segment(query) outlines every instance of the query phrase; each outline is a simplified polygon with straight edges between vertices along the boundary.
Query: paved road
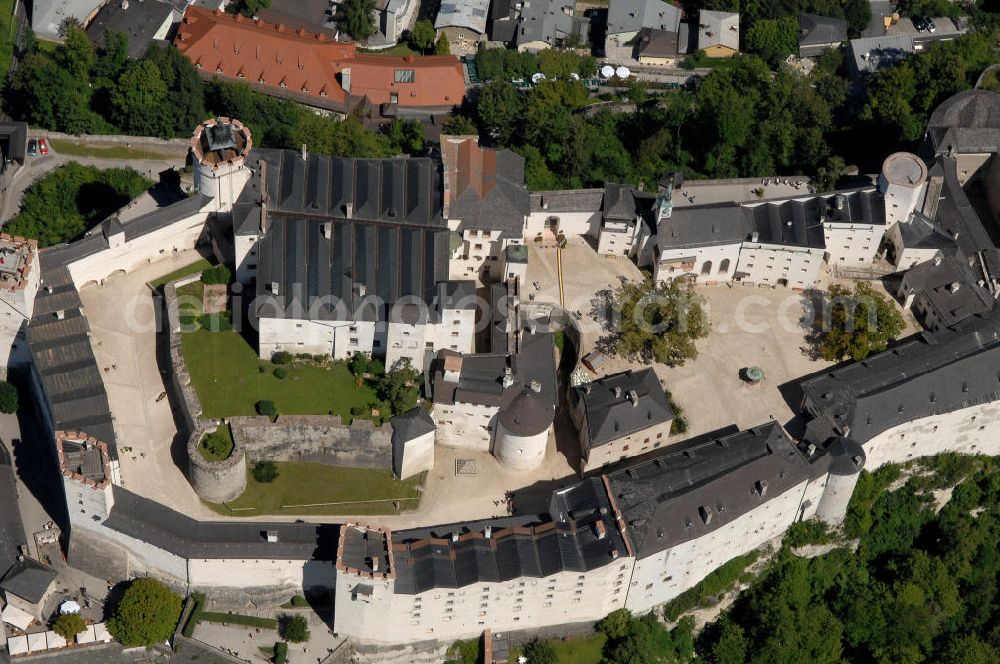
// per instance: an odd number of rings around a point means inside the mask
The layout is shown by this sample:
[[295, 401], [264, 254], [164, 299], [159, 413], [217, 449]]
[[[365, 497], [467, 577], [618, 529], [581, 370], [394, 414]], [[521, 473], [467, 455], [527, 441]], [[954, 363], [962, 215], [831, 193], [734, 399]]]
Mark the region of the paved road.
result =
[[75, 161], [82, 164], [95, 166], [103, 169], [129, 166], [155, 180], [157, 173], [173, 167], [184, 168], [185, 158], [152, 160], [132, 159], [116, 159], [74, 156], [65, 156], [51, 152], [45, 156], [27, 157], [27, 162], [15, 175], [14, 181], [9, 190], [0, 215], [0, 223], [5, 223], [18, 211], [24, 191], [37, 179], [48, 172], [70, 161]]

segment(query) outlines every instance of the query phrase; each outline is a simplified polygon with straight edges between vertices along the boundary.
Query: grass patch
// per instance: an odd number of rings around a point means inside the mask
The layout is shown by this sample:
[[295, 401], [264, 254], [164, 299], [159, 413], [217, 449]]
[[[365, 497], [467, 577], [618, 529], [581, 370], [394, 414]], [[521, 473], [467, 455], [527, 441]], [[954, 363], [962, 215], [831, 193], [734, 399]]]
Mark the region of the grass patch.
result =
[[[606, 635], [598, 632], [590, 636], [548, 641], [555, 654], [554, 664], [601, 664], [603, 660], [603, 650], [607, 641]], [[517, 658], [524, 652], [522, 647], [514, 647], [509, 662], [517, 662]]]
[[203, 258], [187, 266], [181, 268], [150, 283], [154, 288], [161, 288], [167, 283], [194, 274], [200, 273], [207, 269], [212, 267], [211, 263], [207, 258]]
[[[313, 463], [276, 462], [279, 477], [270, 483], [260, 483], [248, 472], [247, 487], [243, 495], [225, 505], [208, 504], [212, 509], [224, 515], [248, 516], [276, 514], [329, 515], [380, 515], [396, 513], [392, 502], [361, 502], [399, 499], [403, 509], [414, 509], [419, 503], [418, 487], [423, 483], [423, 475], [402, 481], [396, 480], [389, 471], [358, 468], [345, 468]], [[318, 505], [311, 507], [283, 507], [292, 505]], [[319, 505], [322, 503], [340, 503], [333, 505]]]
[[394, 46], [383, 49], [369, 49], [359, 48], [358, 52], [387, 56], [396, 56], [421, 55], [419, 51], [412, 49], [409, 45], [405, 43], [398, 43]]
[[229, 458], [234, 448], [234, 443], [229, 425], [224, 423], [215, 430], [217, 431], [206, 434], [198, 444], [198, 450], [205, 459], [210, 462], [215, 462], [222, 461]]
[[565, 345], [565, 332], [562, 330], [558, 330], [553, 333], [554, 345], [562, 355]]
[[259, 360], [256, 352], [242, 336], [235, 332], [211, 332], [199, 330], [182, 335], [182, 348], [192, 382], [201, 400], [204, 418], [217, 419], [242, 415], [256, 415], [255, 404], [260, 401], [274, 401], [280, 414], [329, 414], [341, 416], [345, 422], [351, 422], [351, 407], [363, 407], [378, 401], [374, 390], [367, 386], [357, 387], [354, 378], [343, 363], [333, 363], [327, 366], [304, 364], [286, 364], [287, 376], [283, 379], [274, 377], [274, 364]]
[[278, 626], [277, 619], [266, 618], [236, 614], [209, 612], [202, 612], [198, 614], [198, 620], [207, 622], [233, 624], [272, 630], [277, 630]]
[[64, 139], [49, 139], [49, 142], [56, 153], [69, 156], [76, 156], [126, 160], [131, 159], [175, 159], [177, 155], [146, 149], [130, 148], [123, 145], [118, 145], [106, 147], [99, 147], [76, 142]]
[[200, 318], [203, 313], [204, 284], [199, 281], [196, 281], [176, 289], [177, 305], [179, 318], [182, 325], [190, 325], [196, 322]]
[[476, 639], [463, 640], [457, 641], [450, 646], [446, 653], [447, 659], [445, 664], [477, 664], [480, 660], [481, 645], [480, 643], [481, 639], [475, 638]]
[[193, 607], [187, 621], [182, 629], [182, 635], [187, 638], [192, 638], [197, 623], [206, 598], [203, 593], [192, 593]]
[[13, 15], [13, 11], [15, 0], [0, 0], [0, 39], [2, 39], [2, 44], [0, 44], [0, 72], [2, 72], [3, 80], [6, 80], [13, 59], [14, 41], [16, 34], [16, 23]]

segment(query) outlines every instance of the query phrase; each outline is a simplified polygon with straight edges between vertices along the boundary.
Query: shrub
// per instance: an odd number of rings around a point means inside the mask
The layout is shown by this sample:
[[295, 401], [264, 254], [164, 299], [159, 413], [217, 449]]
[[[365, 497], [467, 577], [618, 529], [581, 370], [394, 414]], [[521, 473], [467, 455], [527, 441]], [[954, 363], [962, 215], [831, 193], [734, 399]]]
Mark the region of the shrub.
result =
[[231, 311], [219, 312], [221, 313], [204, 314], [198, 319], [200, 327], [206, 331], [217, 332], [230, 332], [233, 328], [231, 318]]
[[255, 616], [250, 616], [232, 613], [210, 612], [204, 612], [199, 615], [200, 620], [208, 622], [240, 625], [265, 629], [277, 629], [277, 623], [274, 619]]
[[356, 417], [361, 416], [365, 414], [365, 408], [358, 406], [352, 406], [350, 409], [350, 414]]
[[278, 411], [274, 402], [270, 400], [261, 400], [256, 403], [256, 410], [259, 415], [267, 416], [273, 420], [278, 416]]
[[296, 595], [291, 598], [290, 605], [297, 608], [306, 607], [309, 605], [305, 597], [301, 595]]
[[273, 354], [271, 358], [272, 363], [278, 365], [282, 365], [289, 364], [293, 361], [293, 356], [289, 353], [284, 351], [280, 351]]
[[52, 627], [53, 631], [71, 643], [76, 635], [82, 632], [86, 629], [86, 624], [82, 617], [77, 613], [68, 613], [70, 614], [61, 615], [56, 619]]
[[276, 378], [281, 379], [285, 379], [288, 375], [288, 371], [281, 367], [279, 367], [274, 370], [273, 374]]
[[228, 425], [222, 423], [216, 431], [206, 434], [199, 443], [198, 448], [203, 457], [210, 462], [218, 461], [222, 461], [229, 458], [234, 448], [233, 440]]
[[310, 637], [307, 620], [304, 616], [296, 615], [284, 615], [279, 618], [279, 633], [285, 640], [294, 643], [300, 643], [308, 641]]
[[285, 664], [287, 660], [288, 647], [287, 643], [278, 641], [274, 647], [274, 656], [273, 660], [274, 664]]
[[794, 523], [786, 532], [785, 542], [788, 546], [793, 548], [813, 544], [825, 544], [832, 541], [833, 537], [828, 531], [826, 525], [819, 521], [813, 519]]
[[126, 590], [111, 619], [106, 624], [112, 636], [127, 647], [142, 646], [149, 646], [166, 641], [171, 637], [181, 612], [181, 597], [169, 589], [160, 581], [150, 578], [141, 578], [132, 582]]
[[16, 387], [10, 383], [5, 381], [0, 381], [0, 412], [9, 414], [17, 411], [19, 407], [19, 396]]
[[231, 270], [225, 264], [221, 264], [207, 269], [202, 272], [201, 279], [202, 283], [209, 285], [228, 285], [232, 276]]
[[684, 613], [699, 606], [703, 606], [712, 598], [729, 589], [740, 581], [741, 576], [747, 567], [757, 560], [759, 554], [756, 550], [746, 554], [730, 560], [709, 574], [699, 583], [666, 604], [663, 610], [664, 616], [669, 622], [674, 622]]
[[270, 461], [260, 461], [255, 464], [253, 470], [253, 476], [256, 481], [260, 483], [270, 483], [277, 479], [279, 472], [275, 463]]

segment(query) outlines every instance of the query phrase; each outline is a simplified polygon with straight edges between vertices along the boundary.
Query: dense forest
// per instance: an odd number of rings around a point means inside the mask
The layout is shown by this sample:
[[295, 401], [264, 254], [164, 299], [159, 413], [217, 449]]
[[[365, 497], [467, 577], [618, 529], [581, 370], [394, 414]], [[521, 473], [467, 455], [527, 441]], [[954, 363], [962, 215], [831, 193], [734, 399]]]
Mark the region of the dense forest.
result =
[[[844, 16], [853, 24], [861, 6], [857, 0], [703, 0], [704, 6], [740, 9], [749, 53], [722, 63], [697, 83], [681, 89], [631, 82], [595, 98], [579, 79], [594, 75], [596, 60], [573, 51], [550, 50], [530, 55], [502, 49], [482, 49], [475, 60], [483, 86], [471, 91], [464, 105], [444, 124], [445, 133], [478, 133], [485, 144], [512, 148], [526, 158], [526, 181], [532, 190], [600, 186], [608, 180], [653, 186], [665, 172], [681, 170], [688, 178], [762, 177], [777, 174], [812, 176], [821, 190], [831, 187], [848, 164], [873, 173], [887, 153], [917, 146], [932, 108], [950, 95], [971, 87], [986, 66], [999, 60], [997, 14], [974, 9], [975, 31], [957, 40], [935, 43], [897, 66], [884, 69], [860, 86], [846, 78], [843, 51], [828, 51], [806, 77], [783, 64], [783, 58], [797, 43], [790, 36], [799, 9]], [[394, 121], [379, 132], [369, 129], [358, 115], [339, 122], [291, 102], [259, 94], [245, 84], [215, 80], [204, 83], [195, 68], [174, 47], [154, 47], [140, 60], [128, 59], [125, 35], [109, 32], [104, 46], [96, 50], [79, 29], [69, 29], [65, 43], [49, 51], [31, 45], [4, 98], [11, 115], [41, 127], [73, 133], [122, 133], [166, 137], [187, 136], [195, 124], [210, 114], [236, 116], [252, 127], [257, 145], [298, 149], [304, 142], [315, 152], [367, 158], [425, 152], [424, 126], [414, 121]], [[547, 76], [538, 86], [518, 87], [511, 81], [528, 78], [537, 71]], [[914, 0], [905, 6], [920, 9], [927, 0]], [[611, 107], [594, 105], [602, 101], [620, 102]]]

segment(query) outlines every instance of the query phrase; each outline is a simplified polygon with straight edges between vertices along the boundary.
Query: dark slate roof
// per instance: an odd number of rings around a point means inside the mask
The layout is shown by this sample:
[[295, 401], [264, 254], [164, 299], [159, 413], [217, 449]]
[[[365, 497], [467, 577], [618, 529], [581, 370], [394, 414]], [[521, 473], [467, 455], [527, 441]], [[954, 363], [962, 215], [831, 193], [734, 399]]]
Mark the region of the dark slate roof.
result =
[[0, 152], [5, 159], [11, 159], [23, 164], [26, 157], [28, 127], [27, 123], [21, 122], [11, 122], [7, 123], [0, 123]]
[[753, 229], [751, 221], [744, 215], [741, 206], [730, 203], [696, 206], [687, 206], [674, 209], [670, 218], [658, 223], [657, 234], [657, 245], [660, 250], [738, 243], [748, 240]]
[[637, 53], [640, 57], [669, 58], [676, 57], [679, 53], [679, 37], [678, 32], [648, 28], [644, 28], [639, 32]]
[[626, 524], [626, 534], [637, 557], [643, 558], [711, 532], [760, 506], [772, 498], [812, 477], [812, 470], [806, 458], [777, 423], [773, 422], [721, 438], [675, 447], [655, 458], [606, 475], [612, 495]]
[[676, 33], [679, 27], [682, 13], [679, 6], [659, 0], [610, 0], [608, 5], [607, 24], [607, 34], [637, 32], [643, 28], [652, 28], [669, 31]]
[[405, 442], [435, 431], [436, 427], [434, 422], [425, 408], [420, 407], [416, 407], [405, 413], [395, 416], [390, 419], [390, 423], [399, 439]]
[[823, 223], [885, 225], [885, 204], [882, 195], [872, 188], [837, 192], [805, 198], [795, 198], [770, 201], [758, 204], [744, 206], [745, 214], [758, 235], [758, 241], [762, 243], [821, 248], [825, 246]]
[[637, 371], [629, 371], [609, 375], [575, 388], [577, 396], [581, 400], [591, 449], [644, 429], [670, 421], [675, 415], [654, 371], [647, 368]]
[[340, 531], [341, 543], [339, 561], [353, 570], [370, 573], [386, 573], [389, 568], [389, 556], [388, 541], [385, 531], [374, 528], [361, 528], [353, 526], [346, 526]]
[[[924, 306], [935, 312], [938, 318], [944, 326], [951, 327], [971, 316], [987, 312], [993, 307], [994, 301], [988, 290], [979, 284], [983, 277], [982, 270], [976, 276], [970, 266], [970, 261], [959, 255], [948, 255], [937, 260], [923, 262], [911, 268], [903, 275], [902, 288], [915, 294], [915, 302], [922, 302]], [[973, 255], [972, 264], [979, 268], [978, 258]]]
[[155, 34], [175, 11], [169, 4], [155, 0], [143, 0], [139, 2], [131, 2], [127, 9], [122, 9], [122, 2], [109, 2], [102, 7], [86, 29], [86, 33], [91, 42], [102, 48], [105, 43], [104, 34], [109, 30], [125, 33], [128, 39], [128, 56], [133, 59], [139, 59], [144, 56], [154, 42]]
[[832, 474], [842, 476], [850, 476], [858, 473], [863, 469], [866, 459], [866, 454], [862, 445], [850, 438], [839, 436], [831, 441], [826, 450], [829, 460], [828, 470]]
[[505, 237], [522, 238], [524, 221], [530, 210], [529, 196], [525, 184], [524, 159], [510, 150], [481, 148], [473, 138], [457, 144], [445, 138], [442, 148], [445, 177], [451, 188], [448, 218], [461, 220], [458, 231], [470, 229], [501, 230]]
[[[113, 459], [117, 459], [116, 438], [106, 391], [98, 364], [91, 345], [89, 324], [83, 314], [81, 301], [66, 267], [49, 267], [46, 260], [50, 250], [41, 253], [42, 277], [27, 335], [35, 370], [39, 375], [46, 401], [56, 429], [70, 431], [84, 431], [109, 445], [109, 452]], [[58, 318], [58, 312], [62, 312], [63, 318]]]
[[606, 183], [603, 200], [603, 215], [605, 219], [610, 219], [630, 221], [635, 220], [637, 213], [637, 204], [633, 188], [628, 185]]
[[800, 47], [804, 46], [838, 44], [847, 40], [847, 19], [830, 17], [807, 13], [803, 13], [798, 16], [799, 36], [799, 43]]
[[927, 137], [935, 154], [952, 151], [960, 153], [975, 152], [996, 152], [1000, 146], [1000, 95], [986, 90], [967, 90], [954, 95], [938, 106], [932, 114], [928, 123]]
[[801, 383], [806, 412], [811, 418], [804, 438], [820, 446], [831, 434], [848, 436], [863, 444], [880, 433], [906, 422], [1000, 399], [1000, 314], [995, 310], [986, 316], [972, 316], [951, 329], [918, 335], [886, 351], [808, 379]]
[[530, 196], [531, 208], [531, 213], [544, 213], [557, 214], [563, 212], [599, 212], [602, 208], [605, 189], [601, 189], [563, 190], [531, 192]]
[[395, 592], [399, 594], [416, 594], [434, 588], [460, 588], [474, 583], [507, 581], [521, 577], [545, 577], [562, 571], [583, 572], [601, 567], [627, 554], [627, 548], [616, 526], [614, 513], [600, 478], [592, 478], [553, 494], [548, 515], [515, 517], [397, 531], [392, 534], [392, 547], [395, 566]]
[[[340, 527], [334, 525], [295, 523], [240, 522], [233, 521], [219, 522], [197, 521], [170, 509], [157, 502], [141, 497], [119, 486], [113, 485], [114, 506], [104, 525], [123, 534], [148, 543], [184, 558], [221, 559], [237, 558], [242, 559], [335, 560]], [[278, 542], [267, 542], [267, 534], [270, 530], [278, 534]]]
[[39, 562], [29, 558], [25, 558], [16, 562], [0, 580], [0, 588], [6, 593], [15, 595], [33, 604], [37, 604], [42, 600], [57, 577], [57, 572], [51, 568]]
[[854, 71], [861, 73], [873, 73], [884, 67], [895, 66], [907, 57], [915, 53], [914, 43], [911, 35], [898, 34], [900, 35], [884, 35], [850, 40], [848, 51], [849, 62], [852, 63]]
[[534, 0], [524, 4], [516, 35], [516, 43], [520, 45], [537, 41], [542, 41], [552, 46], [556, 44], [574, 32], [574, 22], [573, 17], [563, 11], [563, 7], [568, 6], [572, 9], [575, 5], [575, 0]]
[[954, 241], [966, 256], [970, 256], [980, 251], [994, 248], [994, 244], [971, 202], [968, 198], [960, 182], [955, 158], [941, 156], [930, 170], [929, 175], [932, 182], [939, 173], [943, 175], [943, 185], [935, 216], [935, 222], [952, 236]]
[[515, 389], [509, 389], [504, 391], [498, 419], [505, 429], [518, 436], [533, 436], [545, 431], [552, 425], [554, 418], [554, 405], [539, 391], [535, 391], [531, 386], [520, 386]]

